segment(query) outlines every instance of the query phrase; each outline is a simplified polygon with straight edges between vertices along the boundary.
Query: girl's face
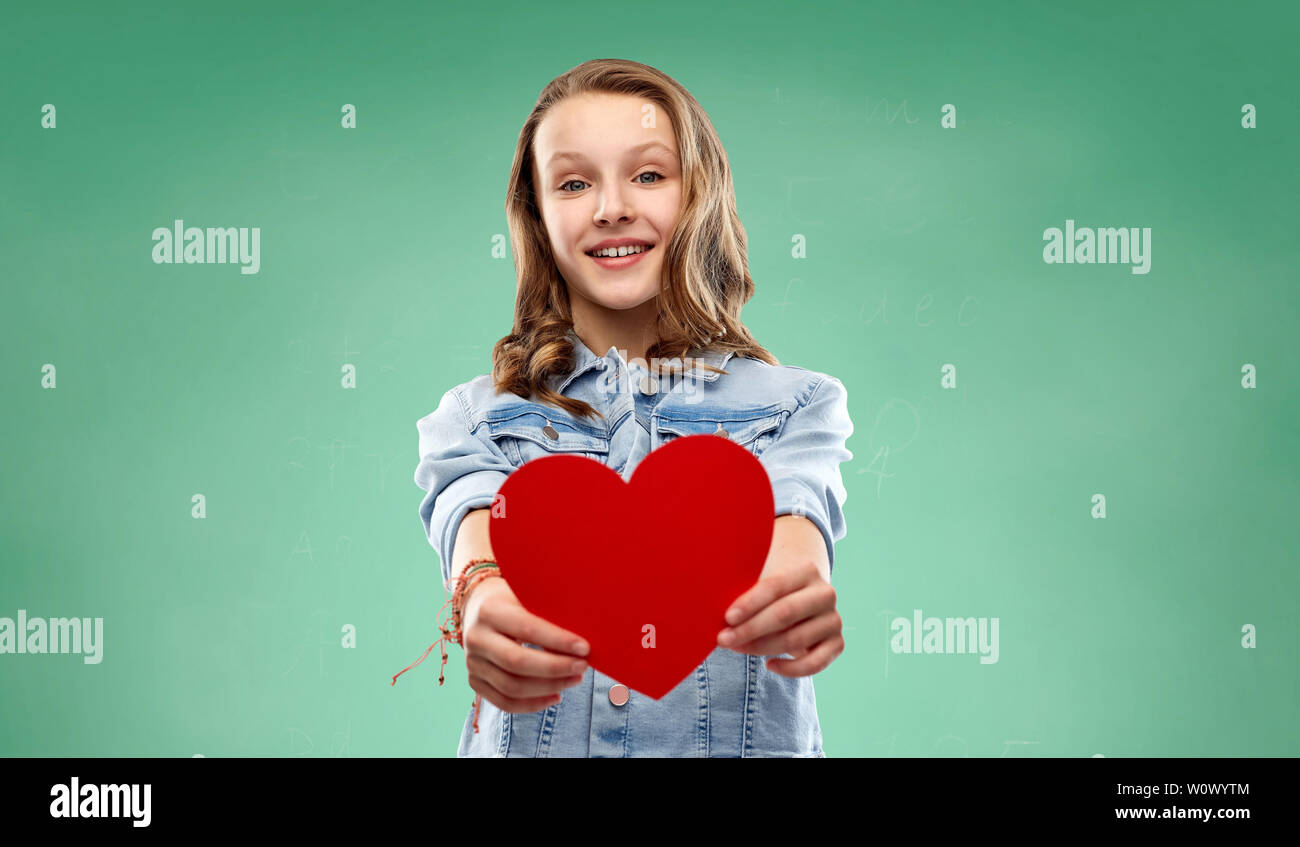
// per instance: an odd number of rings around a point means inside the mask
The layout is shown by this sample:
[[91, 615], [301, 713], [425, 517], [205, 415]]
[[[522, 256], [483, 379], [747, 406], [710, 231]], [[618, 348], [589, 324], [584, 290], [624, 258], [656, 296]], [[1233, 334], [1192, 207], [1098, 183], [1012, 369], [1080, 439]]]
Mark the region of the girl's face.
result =
[[[645, 320], [654, 321], [667, 243], [679, 216], [682, 191], [675, 135], [669, 119], [653, 102], [632, 96], [603, 94], [573, 96], [554, 106], [538, 128], [534, 144], [534, 178], [540, 211], [561, 276], [567, 284], [575, 325], [626, 321], [626, 311], [644, 306]], [[588, 255], [606, 240], [630, 240], [654, 246], [639, 256], [603, 261]]]

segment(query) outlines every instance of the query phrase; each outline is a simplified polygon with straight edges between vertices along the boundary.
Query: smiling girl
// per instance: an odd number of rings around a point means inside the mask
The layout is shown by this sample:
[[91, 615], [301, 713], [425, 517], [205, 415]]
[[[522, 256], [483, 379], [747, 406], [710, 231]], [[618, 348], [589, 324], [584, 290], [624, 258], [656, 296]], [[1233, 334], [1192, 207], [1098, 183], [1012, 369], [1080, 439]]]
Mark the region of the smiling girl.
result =
[[[426, 493], [419, 510], [429, 541], [438, 550], [447, 589], [470, 569], [478, 576], [458, 598], [469, 686], [478, 694], [462, 729], [458, 756], [824, 756], [811, 676], [827, 667], [845, 647], [831, 579], [835, 542], [846, 534], [841, 464], [853, 458], [845, 443], [852, 432], [845, 387], [834, 376], [780, 363], [750, 335], [739, 315], [754, 292], [727, 156], [707, 114], [685, 88], [662, 72], [637, 62], [605, 59], [581, 64], [546, 85], [519, 136], [506, 202], [517, 282], [513, 331], [494, 345], [492, 372], [447, 390], [435, 411], [418, 422], [421, 458], [414, 479]], [[509, 473], [532, 459], [565, 451], [598, 460], [628, 479], [649, 452], [680, 436], [704, 433], [727, 437], [754, 453], [772, 480], [775, 508], [772, 544], [758, 582], [731, 605], [715, 651], [670, 693], [655, 701], [586, 665], [583, 638], [527, 612], [493, 566], [488, 524], [493, 497]], [[663, 505], [671, 513], [707, 515], [708, 496], [727, 496], [725, 479], [715, 492], [683, 492], [682, 502]], [[637, 543], [656, 543], [662, 522], [652, 521], [645, 532], [630, 529]], [[577, 503], [574, 524], [559, 531], [581, 533]]]

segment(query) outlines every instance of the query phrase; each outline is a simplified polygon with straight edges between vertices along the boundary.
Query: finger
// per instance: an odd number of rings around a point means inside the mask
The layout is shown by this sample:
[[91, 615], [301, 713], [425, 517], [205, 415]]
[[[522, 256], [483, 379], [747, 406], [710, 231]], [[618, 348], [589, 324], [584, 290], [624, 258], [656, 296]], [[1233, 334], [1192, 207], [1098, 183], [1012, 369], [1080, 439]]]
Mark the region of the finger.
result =
[[843, 651], [844, 641], [840, 635], [825, 640], [803, 655], [794, 659], [769, 658], [766, 663], [769, 670], [780, 675], [790, 677], [808, 676], [819, 672], [829, 665]]
[[480, 656], [466, 658], [468, 672], [487, 680], [496, 689], [507, 696], [517, 699], [526, 699], [553, 695], [582, 681], [584, 675], [576, 674], [566, 677], [545, 677], [523, 676], [512, 673], [494, 664]]
[[552, 695], [522, 700], [510, 697], [501, 692], [485, 679], [472, 675], [469, 679], [470, 687], [500, 709], [507, 712], [516, 713], [536, 712], [560, 702], [562, 698], [559, 693]]
[[738, 652], [756, 655], [777, 655], [807, 649], [839, 633], [843, 627], [839, 614], [833, 611], [811, 617], [791, 628], [752, 640], [746, 643], [731, 645], [729, 649]]
[[834, 608], [834, 597], [828, 590], [830, 584], [822, 582], [818, 584], [811, 584], [804, 588], [778, 598], [738, 626], [723, 630], [719, 635], [718, 645], [728, 647], [753, 641], [766, 635], [786, 630], [815, 615]]
[[[493, 627], [499, 632], [522, 642], [532, 643], [551, 651], [581, 657], [589, 653], [589, 646], [585, 639], [527, 611], [523, 606], [516, 603], [492, 607], [490, 614]], [[485, 609], [484, 614], [490, 613]]]
[[585, 673], [588, 666], [585, 661], [570, 654], [558, 654], [545, 650], [526, 647], [501, 632], [476, 627], [474, 631], [466, 633], [466, 649], [467, 663], [472, 656], [485, 660], [505, 671], [519, 677], [564, 678]]
[[799, 573], [792, 571], [782, 571], [763, 579], [732, 602], [723, 616], [727, 624], [734, 626], [743, 622], [778, 598], [797, 590], [804, 582]]

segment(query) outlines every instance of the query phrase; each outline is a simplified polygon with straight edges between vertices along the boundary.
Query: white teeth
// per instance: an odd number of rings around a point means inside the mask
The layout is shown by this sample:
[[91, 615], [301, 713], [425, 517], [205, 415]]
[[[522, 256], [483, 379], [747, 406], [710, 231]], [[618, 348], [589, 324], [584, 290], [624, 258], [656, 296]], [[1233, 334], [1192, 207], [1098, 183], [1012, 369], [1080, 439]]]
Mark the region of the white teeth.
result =
[[588, 255], [604, 257], [619, 257], [644, 252], [650, 248], [639, 246], [625, 247], [607, 248], [596, 251], [591, 251]]

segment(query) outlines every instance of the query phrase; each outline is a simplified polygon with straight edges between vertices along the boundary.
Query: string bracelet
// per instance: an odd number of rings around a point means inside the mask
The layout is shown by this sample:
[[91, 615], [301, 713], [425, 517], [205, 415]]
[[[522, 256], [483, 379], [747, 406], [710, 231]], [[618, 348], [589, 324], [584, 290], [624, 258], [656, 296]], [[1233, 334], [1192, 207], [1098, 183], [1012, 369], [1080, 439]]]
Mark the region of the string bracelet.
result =
[[[397, 677], [422, 663], [436, 645], [442, 644], [439, 686], [445, 683], [444, 671], [447, 660], [446, 642], [463, 645], [463, 615], [465, 598], [476, 585], [486, 579], [501, 576], [497, 563], [491, 557], [482, 557], [471, 560], [455, 580], [450, 596], [438, 613], [438, 628], [443, 635], [427, 648], [419, 659], [393, 676], [392, 685], [396, 685]], [[479, 732], [478, 717], [481, 704], [481, 694], [475, 693], [473, 726], [475, 734]], [[451, 606], [451, 620], [449, 626], [445, 620], [447, 606]]]

